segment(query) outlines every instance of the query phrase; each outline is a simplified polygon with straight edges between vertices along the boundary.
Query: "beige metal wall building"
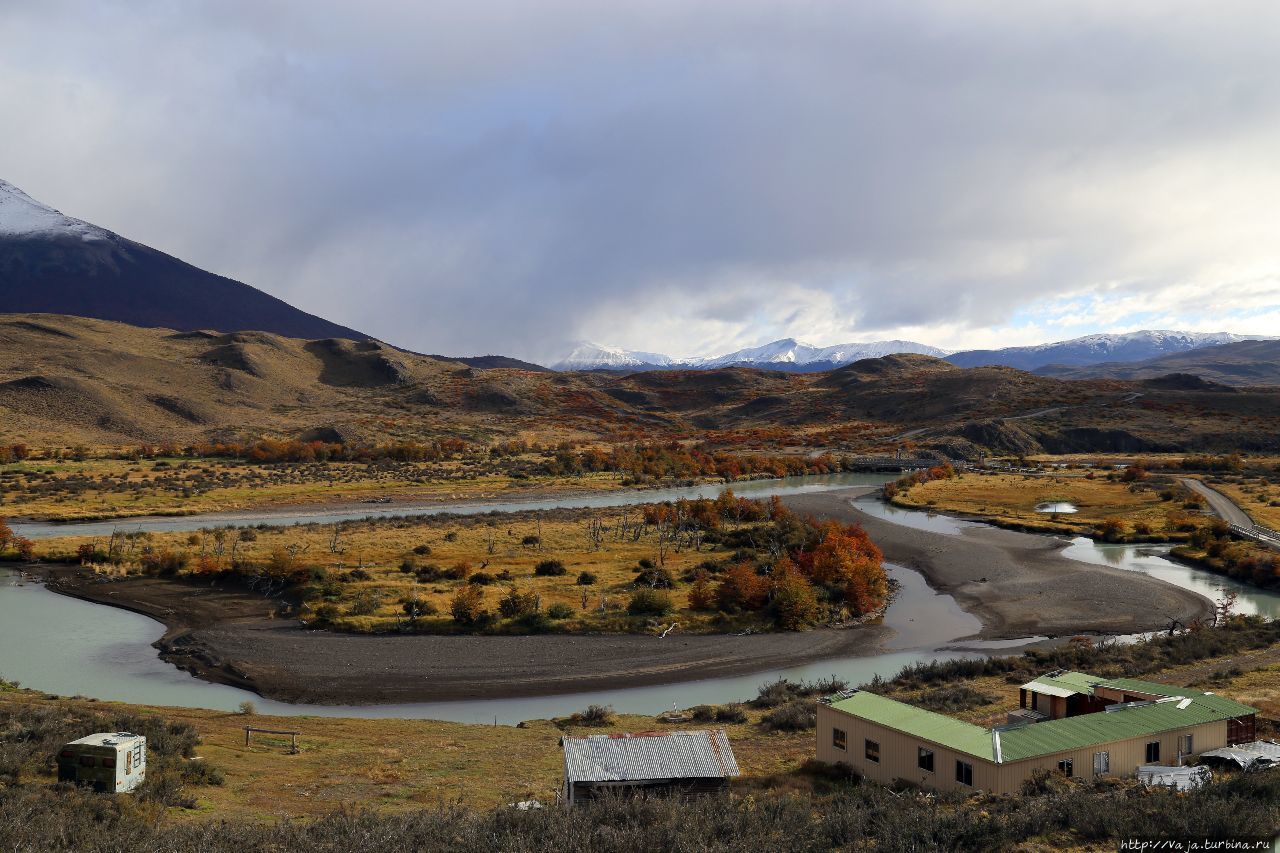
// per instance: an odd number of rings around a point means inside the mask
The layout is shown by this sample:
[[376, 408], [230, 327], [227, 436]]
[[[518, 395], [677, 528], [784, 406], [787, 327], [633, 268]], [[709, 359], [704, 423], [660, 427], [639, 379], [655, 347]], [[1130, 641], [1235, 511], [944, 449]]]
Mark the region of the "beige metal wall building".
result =
[[[1077, 706], [1096, 709], [1073, 715], [988, 729], [864, 691], [833, 697], [818, 706], [816, 755], [821, 762], [846, 765], [866, 777], [886, 784], [900, 779], [938, 790], [980, 790], [1003, 794], [1016, 792], [1039, 769], [1071, 776], [1134, 776], [1139, 765], [1176, 765], [1203, 752], [1253, 740], [1256, 709], [1210, 693], [1127, 679], [1110, 681], [1081, 673], [1057, 673], [1024, 686], [1024, 690], [1072, 691], [1088, 699]], [[1064, 701], [1044, 704], [1065, 710], [1070, 697], [1048, 694]]]

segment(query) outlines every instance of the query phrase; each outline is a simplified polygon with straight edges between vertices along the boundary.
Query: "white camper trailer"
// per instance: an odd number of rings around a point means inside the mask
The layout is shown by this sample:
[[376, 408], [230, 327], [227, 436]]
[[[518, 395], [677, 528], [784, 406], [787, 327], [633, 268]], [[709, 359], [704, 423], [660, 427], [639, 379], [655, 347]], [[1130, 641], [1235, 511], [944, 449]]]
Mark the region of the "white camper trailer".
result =
[[146, 768], [146, 737], [126, 732], [93, 734], [67, 744], [58, 753], [58, 780], [92, 787], [97, 792], [116, 793], [132, 792], [144, 781]]

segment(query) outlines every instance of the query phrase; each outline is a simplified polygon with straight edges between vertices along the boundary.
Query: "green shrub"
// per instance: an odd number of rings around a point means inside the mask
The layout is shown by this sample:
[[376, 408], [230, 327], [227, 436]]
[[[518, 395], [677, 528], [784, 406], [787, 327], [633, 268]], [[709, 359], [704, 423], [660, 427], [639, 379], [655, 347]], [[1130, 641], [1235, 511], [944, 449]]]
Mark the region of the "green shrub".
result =
[[567, 570], [563, 562], [553, 559], [549, 559], [539, 562], [535, 567], [535, 575], [540, 576], [562, 576], [566, 574]]
[[812, 729], [816, 726], [816, 704], [814, 700], [801, 699], [791, 701], [777, 707], [765, 714], [761, 721], [762, 725], [768, 730], [775, 731], [806, 731]]
[[615, 719], [615, 714], [612, 707], [607, 705], [591, 704], [583, 711], [573, 714], [569, 719], [573, 724], [583, 726], [595, 726], [602, 727], [611, 725]]
[[672, 612], [674, 606], [669, 596], [655, 589], [641, 588], [633, 593], [628, 604], [628, 613], [633, 616], [663, 616]]

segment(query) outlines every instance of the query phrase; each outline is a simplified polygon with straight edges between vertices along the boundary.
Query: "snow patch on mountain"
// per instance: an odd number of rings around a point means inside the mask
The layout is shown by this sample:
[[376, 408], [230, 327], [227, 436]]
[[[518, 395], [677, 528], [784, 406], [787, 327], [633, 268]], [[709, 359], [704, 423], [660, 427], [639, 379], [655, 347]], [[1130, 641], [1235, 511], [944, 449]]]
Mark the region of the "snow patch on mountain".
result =
[[1082, 366], [1111, 361], [1134, 362], [1185, 351], [1248, 340], [1267, 339], [1263, 336], [1240, 335], [1226, 332], [1201, 333], [1172, 330], [1145, 330], [1128, 333], [1087, 335], [1076, 339], [1030, 346], [1015, 347], [993, 350], [977, 350], [954, 353], [946, 359], [962, 367], [1001, 365], [1030, 370], [1051, 365]]
[[723, 355], [679, 360], [663, 354], [628, 350], [585, 342], [577, 342], [568, 355], [553, 365], [556, 370], [588, 370], [595, 369], [616, 370], [665, 368], [710, 369], [727, 366], [800, 367], [813, 364], [818, 369], [826, 369], [863, 359], [901, 353], [915, 353], [941, 357], [949, 351], [909, 341], [883, 341], [841, 344], [827, 347], [818, 347], [788, 338], [755, 347], [747, 348]]
[[897, 340], [839, 344], [821, 348], [790, 338], [786, 338], [757, 347], [747, 348], [723, 355], [689, 360], [688, 365], [704, 368], [711, 368], [735, 365], [794, 365], [799, 366], [811, 364], [840, 365], [863, 359], [902, 353], [914, 353], [940, 357], [948, 353], [944, 350], [914, 342]]
[[574, 344], [570, 353], [553, 365], [553, 369], [565, 371], [601, 369], [609, 370], [638, 369], [670, 366], [674, 360], [663, 354], [627, 350], [620, 348], [600, 345], [587, 341], [579, 341]]
[[54, 209], [33, 199], [20, 189], [7, 181], [0, 179], [0, 238], [27, 238], [34, 237], [88, 242], [111, 241], [114, 235], [110, 232], [81, 220], [69, 217]]

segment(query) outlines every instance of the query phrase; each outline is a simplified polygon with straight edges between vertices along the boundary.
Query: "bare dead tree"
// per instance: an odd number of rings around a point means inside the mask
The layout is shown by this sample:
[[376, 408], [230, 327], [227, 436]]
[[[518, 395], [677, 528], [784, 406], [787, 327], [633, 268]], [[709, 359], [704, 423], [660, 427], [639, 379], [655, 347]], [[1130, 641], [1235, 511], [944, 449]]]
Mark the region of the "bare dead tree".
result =
[[601, 515], [594, 515], [588, 520], [587, 527], [587, 534], [591, 547], [591, 551], [597, 551], [602, 549], [605, 538], [605, 529]]
[[339, 522], [333, 525], [330, 537], [328, 542], [329, 552], [333, 554], [341, 554], [346, 550], [340, 547], [341, 536], [344, 531], [341, 523]]

